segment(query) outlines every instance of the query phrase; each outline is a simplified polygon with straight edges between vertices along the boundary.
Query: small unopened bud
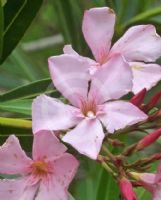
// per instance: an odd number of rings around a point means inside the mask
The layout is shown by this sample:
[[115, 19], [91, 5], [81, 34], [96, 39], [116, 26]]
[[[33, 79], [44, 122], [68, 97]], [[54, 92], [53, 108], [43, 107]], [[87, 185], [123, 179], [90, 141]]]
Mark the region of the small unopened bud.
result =
[[160, 160], [161, 158], [161, 153], [158, 153], [154, 154], [152, 158], [154, 160], [152, 161]]
[[129, 172], [129, 175], [134, 179], [137, 181], [141, 180], [140, 179], [140, 173], [134, 172]]
[[155, 154], [154, 154], [151, 156], [145, 159], [144, 160], [143, 164], [146, 165], [161, 159], [161, 153], [157, 153]]
[[121, 194], [124, 199], [125, 200], [136, 200], [138, 199], [135, 192], [134, 193], [133, 188], [131, 183], [127, 178], [123, 177], [119, 180], [119, 185]]
[[113, 146], [116, 147], [121, 146], [125, 146], [125, 144], [119, 140], [117, 139], [112, 139], [108, 138], [108, 142]]
[[145, 105], [144, 109], [145, 111], [149, 111], [151, 109], [155, 106], [156, 106], [156, 105], [159, 101], [161, 98], [161, 92], [159, 92], [152, 97], [147, 105]]
[[144, 100], [144, 98], [146, 94], [147, 90], [145, 88], [131, 98], [130, 102], [135, 105], [135, 106], [140, 107]]
[[138, 151], [144, 149], [144, 148], [149, 146], [155, 142], [161, 135], [161, 129], [159, 129], [155, 131], [154, 132], [149, 134], [140, 140], [137, 145], [136, 148]]

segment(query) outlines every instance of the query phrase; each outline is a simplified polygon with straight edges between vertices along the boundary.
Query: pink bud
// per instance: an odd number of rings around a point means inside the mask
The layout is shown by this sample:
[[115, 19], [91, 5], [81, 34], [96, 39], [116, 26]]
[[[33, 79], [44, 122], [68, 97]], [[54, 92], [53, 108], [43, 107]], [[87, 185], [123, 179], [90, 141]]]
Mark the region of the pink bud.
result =
[[130, 102], [135, 105], [139, 107], [143, 102], [145, 96], [147, 91], [145, 87], [143, 90], [142, 90], [131, 98]]
[[156, 94], [150, 99], [149, 103], [145, 106], [144, 110], [147, 111], [154, 107], [158, 102], [161, 98], [161, 92], [159, 92]]
[[131, 183], [127, 178], [123, 177], [119, 180], [119, 185], [122, 196], [124, 199], [125, 200], [136, 200], [138, 199], [135, 192], [134, 193], [132, 185]]
[[141, 150], [150, 145], [154, 143], [161, 135], [161, 129], [159, 129], [155, 131], [154, 132], [149, 134], [143, 138], [139, 141], [136, 147], [137, 150]]

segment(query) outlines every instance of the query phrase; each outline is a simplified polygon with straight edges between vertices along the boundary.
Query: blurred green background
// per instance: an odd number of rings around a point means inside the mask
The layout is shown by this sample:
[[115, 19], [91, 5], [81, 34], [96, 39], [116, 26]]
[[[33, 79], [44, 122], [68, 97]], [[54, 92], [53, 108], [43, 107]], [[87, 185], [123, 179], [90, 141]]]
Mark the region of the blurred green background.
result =
[[[0, 52], [1, 50], [0, 83], [0, 136], [3, 136], [1, 143], [7, 135], [14, 132], [18, 134], [25, 149], [30, 149], [32, 137], [27, 134], [31, 131], [31, 124], [25, 121], [21, 121], [21, 119], [31, 119], [31, 107], [32, 99], [41, 93], [46, 93], [58, 97], [59, 95], [52, 87], [49, 76], [47, 60], [49, 56], [61, 54], [64, 44], [71, 44], [76, 51], [85, 56], [91, 56], [91, 53], [84, 40], [82, 35], [81, 26], [84, 10], [93, 7], [98, 7], [107, 6], [113, 8], [117, 15], [117, 19], [113, 41], [116, 41], [124, 32], [129, 27], [136, 24], [155, 24], [157, 31], [161, 36], [161, 0], [47, 0], [42, 1], [36, 0], [33, 1], [29, 0], [18, 1], [12, 0], [1, 0], [0, 20]], [[83, 159], [81, 168], [78, 174], [77, 180], [72, 187], [73, 194], [77, 200], [119, 200], [119, 192], [116, 184], [110, 176], [98, 165], [87, 159]], [[139, 190], [139, 199], [150, 199], [144, 190]], [[161, 89], [160, 84], [148, 93], [149, 96]], [[8, 23], [10, 25], [8, 29], [4, 25]], [[7, 119], [6, 117], [14, 118], [13, 120]], [[16, 4], [12, 5], [11, 1]], [[17, 121], [13, 121], [17, 117]], [[31, 26], [29, 25], [32, 20]], [[11, 54], [8, 54], [13, 50]]]

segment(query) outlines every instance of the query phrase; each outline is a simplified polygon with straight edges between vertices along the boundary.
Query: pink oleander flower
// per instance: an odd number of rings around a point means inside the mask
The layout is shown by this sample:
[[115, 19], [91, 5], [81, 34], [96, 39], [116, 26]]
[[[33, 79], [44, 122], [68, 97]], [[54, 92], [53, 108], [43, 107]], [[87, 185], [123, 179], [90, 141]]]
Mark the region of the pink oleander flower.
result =
[[[151, 63], [157, 61], [155, 60], [161, 56], [161, 39], [159, 35], [157, 35], [154, 25], [140, 25], [134, 26], [128, 29], [122, 37], [111, 47], [111, 42], [113, 35], [114, 31], [115, 19], [115, 14], [113, 10], [107, 7], [100, 8], [93, 8], [89, 10], [85, 11], [83, 22], [82, 29], [85, 39], [91, 50], [94, 56], [96, 61], [88, 59], [91, 65], [92, 73], [97, 69], [103, 64], [107, 62], [111, 57], [117, 53], [121, 53], [127, 61], [128, 61], [133, 73], [133, 86], [132, 90], [136, 95], [141, 89], [145, 88], [148, 90], [157, 84], [157, 82], [161, 80], [161, 67], [157, 64]], [[80, 56], [72, 48], [70, 45], [66, 45], [64, 49], [64, 53], [68, 54], [72, 54], [76, 56]]]
[[68, 187], [74, 176], [77, 170], [78, 166], [78, 162], [71, 154], [65, 153], [66, 147], [62, 144], [59, 141], [51, 132], [47, 131], [43, 131], [34, 135], [33, 148], [32, 154], [34, 159], [29, 158], [22, 149], [17, 138], [13, 135], [9, 136], [9, 137], [4, 145], [0, 147], [0, 173], [10, 175], [15, 174], [19, 177], [15, 179], [6, 179], [0, 180], [0, 200], [29, 200], [33, 199], [38, 200], [68, 200], [69, 196], [67, 191]]
[[146, 189], [151, 193], [152, 193], [152, 199], [155, 200], [160, 200], [161, 198], [161, 164], [160, 164], [157, 170], [157, 173], [156, 174], [150, 173], [145, 173], [139, 174], [138, 173], [137, 178], [140, 182], [145, 188]]
[[127, 178], [123, 177], [119, 180], [119, 183], [120, 191], [124, 199], [125, 200], [138, 200], [137, 196], [133, 189], [133, 187], [131, 183]]
[[116, 54], [93, 75], [92, 80], [88, 70], [89, 62], [84, 59], [80, 59], [73, 55], [64, 54], [59, 56], [54, 56], [49, 59], [49, 66], [50, 72], [54, 85], [72, 105], [68, 105], [63, 103], [57, 99], [42, 95], [36, 98], [33, 103], [32, 109], [33, 131], [34, 133], [40, 130], [54, 130], [52, 131], [66, 130], [72, 128], [72, 130], [68, 130], [66, 134], [61, 140], [70, 144], [81, 153], [93, 159], [96, 159], [98, 155], [105, 135], [104, 132], [104, 127], [110, 133], [114, 133], [114, 131], [144, 120], [148, 117], [135, 106], [128, 102], [121, 100], [115, 100], [126, 94], [131, 90], [132, 84], [132, 74], [128, 64], [122, 57], [120, 54]]

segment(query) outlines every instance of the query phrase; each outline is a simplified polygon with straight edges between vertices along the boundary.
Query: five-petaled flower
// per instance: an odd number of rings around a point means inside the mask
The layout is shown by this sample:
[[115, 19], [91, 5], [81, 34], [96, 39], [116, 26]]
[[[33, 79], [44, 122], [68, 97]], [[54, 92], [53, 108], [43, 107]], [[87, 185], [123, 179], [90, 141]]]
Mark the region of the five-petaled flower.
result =
[[81, 153], [93, 159], [96, 159], [100, 150], [105, 135], [104, 132], [104, 126], [109, 133], [112, 133], [116, 130], [124, 128], [124, 127], [144, 120], [148, 117], [135, 106], [128, 102], [120, 100], [115, 100], [131, 91], [132, 85], [132, 74], [128, 64], [120, 54], [116, 54], [107, 62], [92, 76], [92, 81], [88, 69], [89, 71], [89, 63], [86, 59], [82, 59], [73, 55], [64, 54], [59, 56], [54, 56], [49, 59], [49, 68], [54, 85], [73, 106], [65, 104], [58, 100], [44, 95], [42, 95], [36, 98], [33, 103], [32, 109], [33, 131], [34, 133], [41, 130], [51, 130], [55, 131], [62, 130], [66, 130], [75, 127], [71, 130], [63, 137], [63, 141], [69, 143]]
[[68, 200], [69, 196], [67, 191], [68, 187], [76, 172], [78, 167], [78, 161], [71, 154], [65, 153], [66, 147], [62, 144], [59, 141], [50, 131], [42, 131], [34, 134], [33, 149], [33, 159], [29, 158], [22, 149], [17, 138], [13, 135], [9, 136], [6, 142], [0, 149], [0, 173], [10, 175], [16, 174], [19, 177], [15, 179], [8, 179], [0, 180], [0, 199], [7, 200], [29, 200], [33, 199], [38, 200]]
[[[156, 85], [161, 79], [161, 67], [157, 64], [151, 63], [157, 61], [155, 60], [161, 56], [161, 39], [159, 35], [157, 35], [154, 25], [140, 25], [134, 26], [128, 29], [122, 37], [111, 47], [111, 42], [113, 35], [114, 31], [115, 19], [115, 14], [113, 10], [107, 7], [103, 7], [101, 8], [93, 8], [85, 12], [83, 20], [82, 30], [86, 41], [92, 51], [96, 61], [80, 56], [74, 51], [70, 45], [66, 45], [64, 49], [64, 53], [68, 54], [72, 54], [79, 57], [83, 59], [87, 59], [91, 65], [92, 73], [98, 69], [99, 69], [101, 65], [107, 62], [111, 57], [117, 53], [121, 53], [127, 61], [128, 61], [133, 73], [133, 86], [132, 91], [135, 93], [139, 92], [141, 89], [145, 88], [148, 90], [152, 87]], [[122, 72], [122, 76], [124, 75]]]

